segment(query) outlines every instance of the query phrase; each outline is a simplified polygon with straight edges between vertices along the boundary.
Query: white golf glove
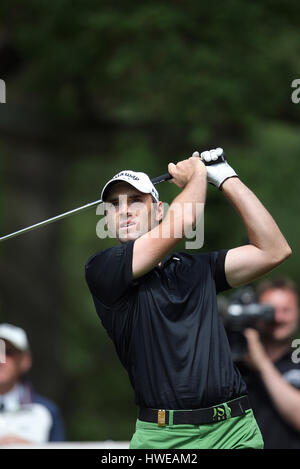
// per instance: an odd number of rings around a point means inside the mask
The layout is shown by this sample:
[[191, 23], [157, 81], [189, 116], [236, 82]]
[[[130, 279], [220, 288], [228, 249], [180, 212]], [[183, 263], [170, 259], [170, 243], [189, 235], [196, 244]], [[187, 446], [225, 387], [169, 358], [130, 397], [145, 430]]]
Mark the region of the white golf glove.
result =
[[224, 152], [222, 148], [219, 148], [211, 150], [202, 152], [200, 156], [198, 152], [194, 152], [192, 156], [199, 156], [206, 166], [207, 170], [207, 178], [208, 182], [214, 185], [220, 189], [222, 185], [225, 180], [231, 177], [238, 176], [231, 166], [227, 163]]

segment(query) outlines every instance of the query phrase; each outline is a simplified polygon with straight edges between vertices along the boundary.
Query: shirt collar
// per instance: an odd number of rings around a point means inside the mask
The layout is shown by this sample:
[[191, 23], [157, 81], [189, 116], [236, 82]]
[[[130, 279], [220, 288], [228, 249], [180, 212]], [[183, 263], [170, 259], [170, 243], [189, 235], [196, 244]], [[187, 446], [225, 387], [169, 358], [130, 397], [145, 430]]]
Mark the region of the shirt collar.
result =
[[165, 267], [168, 264], [172, 262], [180, 262], [180, 258], [178, 254], [176, 253], [172, 253], [168, 255], [161, 261], [161, 265], [157, 265], [156, 268], [161, 269]]
[[0, 399], [1, 401], [4, 405], [4, 409], [7, 411], [13, 411], [17, 410], [20, 406], [20, 401], [22, 389], [22, 387], [20, 384], [16, 384], [11, 390], [6, 393], [2, 395], [0, 395]]

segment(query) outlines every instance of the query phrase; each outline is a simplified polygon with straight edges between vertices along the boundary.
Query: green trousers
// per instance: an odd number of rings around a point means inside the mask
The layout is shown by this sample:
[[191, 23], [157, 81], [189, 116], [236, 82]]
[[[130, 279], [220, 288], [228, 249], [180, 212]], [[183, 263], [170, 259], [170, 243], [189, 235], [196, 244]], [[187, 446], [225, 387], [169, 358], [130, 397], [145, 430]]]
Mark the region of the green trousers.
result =
[[[137, 419], [136, 424], [136, 430], [130, 442], [130, 449], [263, 449], [264, 446], [262, 436], [254, 416], [252, 410], [248, 409], [244, 415], [230, 418], [210, 424], [200, 425], [182, 424], [176, 425], [170, 424], [160, 428], [156, 423], [143, 422]], [[173, 411], [170, 411], [170, 422], [173, 422]]]

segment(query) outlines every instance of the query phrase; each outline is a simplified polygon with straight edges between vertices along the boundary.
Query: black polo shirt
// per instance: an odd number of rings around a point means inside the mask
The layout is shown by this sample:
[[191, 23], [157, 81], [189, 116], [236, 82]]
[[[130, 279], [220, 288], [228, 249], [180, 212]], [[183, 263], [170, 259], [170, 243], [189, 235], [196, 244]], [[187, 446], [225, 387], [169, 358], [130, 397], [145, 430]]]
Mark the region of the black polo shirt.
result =
[[[256, 371], [250, 369], [241, 363], [236, 364], [240, 370], [248, 388], [248, 393], [255, 417], [260, 428], [263, 437], [265, 449], [300, 449], [300, 432], [295, 429], [283, 419], [273, 404], [269, 394], [266, 389], [259, 375]], [[292, 359], [292, 354], [294, 350], [293, 348], [273, 364], [280, 373], [285, 381], [300, 391], [300, 363], [294, 363]]]
[[226, 333], [218, 313], [216, 293], [229, 288], [225, 277], [224, 266], [226, 250], [203, 254], [173, 253], [166, 257], [161, 264], [136, 280], [132, 279], [132, 259], [134, 240], [97, 253], [86, 262], [86, 279], [94, 300], [96, 309], [104, 327], [113, 341], [120, 359], [126, 369], [135, 392], [135, 401], [137, 405], [152, 408], [179, 409], [191, 409], [211, 406], [246, 394], [246, 387], [238, 371], [233, 364]]

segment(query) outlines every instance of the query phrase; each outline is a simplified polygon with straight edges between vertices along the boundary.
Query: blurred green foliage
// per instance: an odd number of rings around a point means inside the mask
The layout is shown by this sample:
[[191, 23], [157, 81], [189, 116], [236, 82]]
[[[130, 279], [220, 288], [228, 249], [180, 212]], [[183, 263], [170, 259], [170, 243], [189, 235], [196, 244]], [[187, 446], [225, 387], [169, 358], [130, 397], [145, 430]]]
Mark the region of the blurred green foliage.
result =
[[[99, 198], [101, 188], [105, 181], [121, 169], [143, 170], [153, 177], [166, 171], [167, 163], [187, 157], [195, 150], [223, 146], [231, 163], [245, 183], [255, 192], [272, 214], [293, 248], [294, 255], [271, 275], [288, 274], [298, 283], [300, 141], [299, 126], [300, 106], [291, 102], [291, 83], [300, 73], [299, 2], [278, 0], [212, 2], [154, 1], [54, 0], [50, 2], [32, 0], [22, 3], [12, 0], [0, 4], [0, 77], [7, 82], [7, 103], [0, 106], [1, 232], [5, 233]], [[3, 320], [18, 323], [27, 329], [32, 339], [36, 362], [31, 376], [38, 390], [55, 399], [62, 408], [69, 440], [128, 440], [134, 428], [136, 413], [129, 381], [119, 362], [112, 345], [95, 312], [84, 278], [84, 264], [92, 253], [115, 244], [112, 239], [98, 240], [95, 230], [99, 217], [91, 210], [2, 245], [1, 302], [0, 314]], [[209, 186], [205, 216], [205, 251], [233, 247], [245, 242], [246, 234], [240, 219], [219, 191]], [[170, 202], [179, 190], [171, 184], [162, 184], [159, 188], [162, 200]]]

